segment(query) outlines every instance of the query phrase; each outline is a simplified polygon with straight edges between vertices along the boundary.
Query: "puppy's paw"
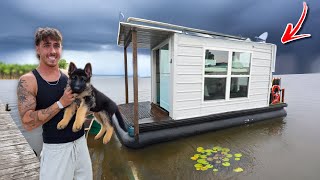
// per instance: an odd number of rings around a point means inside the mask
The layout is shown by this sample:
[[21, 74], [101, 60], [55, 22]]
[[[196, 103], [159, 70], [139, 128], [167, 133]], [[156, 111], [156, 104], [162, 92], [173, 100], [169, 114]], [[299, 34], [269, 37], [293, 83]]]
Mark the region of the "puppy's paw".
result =
[[81, 130], [82, 128], [82, 124], [74, 123], [73, 126], [72, 130], [73, 132], [77, 132]]
[[64, 129], [68, 124], [68, 122], [64, 120], [61, 120], [57, 125], [57, 129], [60, 130]]
[[113, 132], [113, 128], [108, 128], [106, 134], [104, 136], [103, 140], [103, 144], [107, 144], [110, 140], [112, 136]]
[[97, 134], [94, 138], [94, 140], [97, 140], [101, 138], [101, 136], [97, 136]]

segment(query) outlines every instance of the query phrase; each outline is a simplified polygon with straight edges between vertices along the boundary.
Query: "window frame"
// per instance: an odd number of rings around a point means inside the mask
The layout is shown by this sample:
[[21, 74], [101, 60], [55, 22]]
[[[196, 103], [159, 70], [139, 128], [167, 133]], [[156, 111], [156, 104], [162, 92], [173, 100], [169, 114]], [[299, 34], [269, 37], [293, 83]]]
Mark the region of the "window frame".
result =
[[[201, 99], [203, 104], [218, 103], [232, 101], [244, 100], [248, 100], [250, 97], [250, 89], [251, 79], [252, 69], [253, 55], [253, 51], [240, 49], [234, 49], [220, 48], [208, 46], [203, 48], [202, 76], [202, 97]], [[227, 74], [225, 75], [206, 75], [205, 72], [205, 65], [206, 59], [205, 61], [206, 50], [227, 51], [228, 53], [228, 63]], [[204, 92], [205, 78], [226, 78], [225, 99], [209, 100], [205, 100], [204, 97]], [[250, 71], [248, 75], [232, 75], [232, 54], [233, 52], [246, 53], [250, 53]], [[249, 78], [248, 83], [248, 90], [247, 97], [240, 97], [230, 98], [231, 80], [234, 77], [247, 77]]]

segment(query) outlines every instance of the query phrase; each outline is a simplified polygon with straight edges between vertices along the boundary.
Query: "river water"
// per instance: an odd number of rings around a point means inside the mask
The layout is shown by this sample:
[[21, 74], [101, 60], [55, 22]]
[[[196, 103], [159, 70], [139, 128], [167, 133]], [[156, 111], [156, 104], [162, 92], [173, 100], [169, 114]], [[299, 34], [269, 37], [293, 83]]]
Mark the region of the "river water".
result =
[[[266, 179], [316, 180], [320, 179], [320, 158], [319, 153], [320, 123], [319, 119], [320, 111], [320, 96], [318, 91], [320, 87], [320, 74], [303, 74], [299, 75], [282, 75], [282, 86], [285, 90], [285, 102], [289, 104], [286, 109], [288, 114], [286, 118], [273, 119], [261, 122], [212, 132], [146, 147], [142, 149], [134, 150], [123, 147], [115, 135], [109, 144], [103, 145], [101, 141], [95, 141], [90, 134], [88, 141], [88, 145], [93, 165], [94, 179], [163, 179], [167, 180], [176, 179], [184, 180], [195, 179]], [[211, 149], [216, 146], [229, 148], [231, 153], [242, 153], [240, 162], [230, 158], [231, 165], [227, 167], [215, 164], [219, 172], [214, 172], [210, 169], [203, 171], [197, 171], [194, 166], [195, 162], [189, 158], [197, 153], [197, 148]], [[0, 80], [0, 100], [4, 103], [9, 103], [12, 110], [11, 115], [31, 146], [37, 152], [41, 152], [41, 128], [31, 132], [27, 132], [22, 128], [17, 111], [16, 98], [16, 90], [17, 80]], [[94, 86], [103, 92], [119, 104], [125, 103], [124, 90], [124, 77], [97, 76], [92, 79]], [[150, 101], [151, 94], [150, 89], [151, 78], [139, 78], [139, 101]], [[132, 79], [129, 79], [129, 101], [133, 101], [132, 94]], [[239, 173], [232, 170], [237, 167], [241, 167], [244, 171]]]

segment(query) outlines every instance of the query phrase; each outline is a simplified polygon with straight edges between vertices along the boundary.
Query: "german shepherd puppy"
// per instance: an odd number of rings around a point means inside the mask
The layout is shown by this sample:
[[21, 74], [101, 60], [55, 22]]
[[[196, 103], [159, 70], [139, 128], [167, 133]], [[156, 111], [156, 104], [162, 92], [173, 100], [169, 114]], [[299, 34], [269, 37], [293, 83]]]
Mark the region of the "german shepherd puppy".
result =
[[[72, 92], [78, 94], [74, 102], [66, 108], [63, 119], [58, 123], [57, 128], [59, 129], [63, 129], [66, 127], [73, 116], [76, 112], [76, 119], [74, 123], [72, 129], [74, 133], [82, 129], [83, 124], [85, 120], [86, 115], [88, 111], [94, 112], [95, 119], [101, 124], [101, 128], [99, 132], [95, 137], [95, 139], [100, 139], [104, 134], [103, 141], [104, 145], [109, 142], [113, 133], [114, 129], [112, 125], [112, 117], [115, 113], [119, 117], [121, 116], [117, 105], [112, 100], [92, 86], [90, 81], [92, 74], [92, 68], [90, 63], [86, 64], [84, 69], [77, 68], [75, 64], [72, 61], [69, 66], [68, 73], [69, 77], [68, 82], [68, 86], [71, 86]], [[119, 124], [126, 132], [126, 129], [122, 118], [117, 118], [119, 120]]]

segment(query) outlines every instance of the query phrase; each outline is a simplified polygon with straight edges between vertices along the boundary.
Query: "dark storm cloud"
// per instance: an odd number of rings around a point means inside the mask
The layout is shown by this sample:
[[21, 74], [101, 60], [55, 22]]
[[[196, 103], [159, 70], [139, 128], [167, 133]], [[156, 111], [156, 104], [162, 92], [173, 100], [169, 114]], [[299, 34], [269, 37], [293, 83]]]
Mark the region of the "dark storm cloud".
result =
[[[11, 1], [0, 1], [0, 22], [6, 22], [1, 24], [0, 33], [0, 45], [1, 53], [11, 52], [15, 50], [33, 47], [33, 35], [36, 28], [47, 26], [56, 27], [60, 29], [64, 36], [64, 50], [84, 50], [88, 51], [103, 50], [121, 51], [122, 49], [116, 46], [119, 12], [122, 11], [126, 17], [130, 16], [148, 19], [217, 32], [235, 35], [239, 35], [253, 39], [266, 31], [270, 33], [267, 42], [276, 44], [278, 48], [277, 55], [277, 64], [276, 73], [306, 73], [310, 72], [310, 64], [320, 57], [318, 48], [319, 44], [319, 32], [316, 27], [320, 27], [320, 2], [315, 0], [310, 1], [306, 1], [309, 7], [308, 16], [304, 23], [303, 27], [298, 34], [309, 33], [312, 37], [290, 43], [285, 45], [281, 44], [280, 40], [287, 23], [291, 23], [296, 24], [301, 14], [303, 6], [301, 0], [267, 1], [248, 0], [242, 1], [221, 0], [213, 1], [173, 1], [169, 0], [149, 1], [104, 1], [100, 0], [84, 1], [63, 1], [58, 0], [54, 2], [33, 0], [27, 1]], [[148, 54], [145, 50], [141, 52]]]

